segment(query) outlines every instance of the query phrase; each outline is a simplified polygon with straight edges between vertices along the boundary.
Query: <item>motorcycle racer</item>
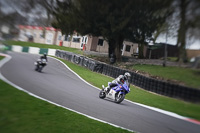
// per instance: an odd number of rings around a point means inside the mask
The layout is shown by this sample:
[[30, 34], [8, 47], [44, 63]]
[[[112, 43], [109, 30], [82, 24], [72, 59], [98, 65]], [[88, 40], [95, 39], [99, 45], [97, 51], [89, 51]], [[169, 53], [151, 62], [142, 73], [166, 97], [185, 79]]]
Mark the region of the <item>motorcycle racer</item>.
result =
[[47, 55], [48, 54], [44, 53], [43, 56], [40, 57], [41, 61], [42, 59], [46, 59], [47, 62], [48, 60], [47, 59]]
[[41, 72], [41, 71], [47, 64], [47, 60], [48, 62], [47, 58], [47, 54], [45, 53], [41, 56], [40, 57], [35, 63], [35, 67], [36, 66], [35, 70]]
[[128, 79], [129, 81], [131, 76], [130, 73], [126, 72], [124, 75], [120, 75], [108, 85], [105, 89], [106, 92], [108, 93], [112, 87], [118, 86], [116, 85], [118, 84], [122, 84], [123, 86], [124, 82], [128, 82]]

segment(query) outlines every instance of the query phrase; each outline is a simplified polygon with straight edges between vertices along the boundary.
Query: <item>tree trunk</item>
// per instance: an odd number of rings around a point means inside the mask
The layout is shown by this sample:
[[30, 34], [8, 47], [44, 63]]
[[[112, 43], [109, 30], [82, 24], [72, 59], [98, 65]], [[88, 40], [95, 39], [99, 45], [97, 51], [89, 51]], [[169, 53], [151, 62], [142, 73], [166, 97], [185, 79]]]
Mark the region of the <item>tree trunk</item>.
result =
[[115, 50], [116, 56], [118, 62], [121, 62], [122, 58], [121, 59], [122, 52], [121, 51], [123, 44], [124, 39], [123, 36], [120, 36], [117, 38]]
[[140, 44], [138, 45], [139, 51], [138, 59], [139, 57], [139, 59], [143, 59], [144, 57], [144, 44]]
[[108, 39], [108, 43], [109, 47], [108, 50], [109, 54], [108, 52], [108, 56], [110, 59], [112, 54], [115, 55], [115, 50], [114, 52], [115, 46], [115, 40], [114, 39], [110, 39], [109, 41]]
[[183, 62], [187, 61], [186, 48], [185, 50], [186, 44], [186, 30], [187, 32], [186, 22], [185, 18], [186, 14], [187, 3], [186, 0], [181, 0], [180, 9], [181, 7], [181, 18], [180, 25], [178, 33], [178, 38], [177, 45], [179, 49], [179, 53], [178, 58], [179, 66], [181, 66]]
[[110, 39], [108, 40], [109, 48], [108, 47], [109, 55], [108, 53], [109, 58], [113, 58], [111, 57], [117, 58], [115, 59], [119, 62], [121, 62], [121, 47], [122, 49], [124, 39], [123, 36], [118, 36], [120, 37]]
[[119, 44], [116, 44], [115, 50], [117, 62], [121, 62], [121, 49]]

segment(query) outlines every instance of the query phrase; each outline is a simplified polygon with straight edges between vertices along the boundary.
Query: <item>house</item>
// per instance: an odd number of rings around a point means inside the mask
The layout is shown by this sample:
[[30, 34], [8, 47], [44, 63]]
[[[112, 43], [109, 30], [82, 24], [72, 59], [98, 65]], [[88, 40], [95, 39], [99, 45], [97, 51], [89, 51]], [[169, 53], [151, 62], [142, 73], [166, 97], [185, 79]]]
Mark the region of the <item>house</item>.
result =
[[27, 26], [19, 25], [19, 35], [18, 40], [23, 41], [31, 41], [37, 43], [54, 44], [54, 40], [58, 31], [57, 29], [51, 27], [47, 27], [31, 26]]
[[[102, 38], [104, 37], [93, 37], [89, 36], [88, 39], [88, 43], [86, 45], [86, 50], [90, 51], [94, 51], [102, 53], [108, 53], [108, 48], [109, 46], [107, 41]], [[122, 53], [122, 56], [129, 56], [129, 57], [134, 55], [134, 54], [138, 53], [138, 45], [137, 43], [133, 43], [128, 41], [124, 41], [123, 44], [123, 48], [121, 49]]]
[[[165, 46], [166, 44], [164, 43], [156, 43], [153, 45], [148, 45], [146, 49], [145, 56], [146, 58], [153, 59], [158, 59], [164, 57]], [[167, 55], [169, 57], [177, 57], [178, 55], [178, 47], [175, 45], [173, 45], [167, 44]]]
[[[95, 37], [87, 35], [83, 36], [82, 36], [75, 32], [73, 35], [63, 35], [59, 29], [56, 29], [52, 27], [29, 26], [20, 25], [19, 26], [19, 31], [20, 29], [18, 40], [23, 41], [29, 41], [37, 43], [41, 43], [55, 45], [68, 47], [86, 50], [87, 51], [92, 51], [104, 53], [108, 53], [108, 42], [101, 37]], [[138, 44], [127, 41], [125, 41], [123, 42], [122, 55], [125, 56], [133, 56], [138, 50]]]
[[200, 56], [200, 50], [196, 49], [195, 50], [193, 49], [187, 49], [186, 52], [187, 52], [187, 56], [189, 59]]

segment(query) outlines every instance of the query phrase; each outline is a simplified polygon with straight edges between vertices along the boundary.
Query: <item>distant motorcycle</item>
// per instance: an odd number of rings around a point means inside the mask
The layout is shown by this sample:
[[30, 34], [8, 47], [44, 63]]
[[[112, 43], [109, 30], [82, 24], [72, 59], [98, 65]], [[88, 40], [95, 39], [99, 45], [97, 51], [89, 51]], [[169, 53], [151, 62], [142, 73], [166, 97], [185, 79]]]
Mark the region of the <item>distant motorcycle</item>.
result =
[[45, 59], [39, 59], [35, 62], [34, 63], [36, 67], [35, 68], [36, 71], [41, 72], [43, 68], [47, 65], [47, 60]]
[[[103, 84], [102, 87], [103, 89], [100, 91], [99, 96], [102, 100], [103, 99], [107, 97], [108, 98], [112, 99], [117, 103], [121, 103], [124, 99], [126, 94], [130, 92], [130, 89], [128, 83], [125, 82], [123, 85], [119, 84], [117, 84], [117, 86], [111, 88], [109, 92], [107, 92], [106, 93], [105, 88]], [[108, 85], [110, 84], [109, 82]]]

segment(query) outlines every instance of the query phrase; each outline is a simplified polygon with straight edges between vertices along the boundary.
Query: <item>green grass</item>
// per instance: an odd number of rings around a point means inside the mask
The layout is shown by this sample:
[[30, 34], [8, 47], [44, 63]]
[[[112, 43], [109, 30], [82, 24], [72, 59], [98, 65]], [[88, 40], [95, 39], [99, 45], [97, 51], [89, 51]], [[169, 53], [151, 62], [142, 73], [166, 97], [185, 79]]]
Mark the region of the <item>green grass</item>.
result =
[[2, 60], [4, 57], [5, 56], [0, 56], [0, 60]]
[[[167, 61], [176, 62], [177, 62], [177, 59], [179, 58], [175, 57], [167, 57]], [[162, 60], [164, 60], [164, 57], [161, 57], [163, 58], [159, 58]]]
[[84, 53], [80, 50], [79, 49], [66, 47], [54, 45], [50, 45], [37, 43], [27, 42], [17, 41], [7, 40], [9, 41], [4, 41], [3, 43], [8, 45], [12, 45], [27, 46], [36, 47], [43, 48], [47, 48], [58, 49], [67, 51], [79, 54], [83, 54]]
[[[134, 86], [131, 86], [131, 91], [130, 93], [126, 95], [126, 99], [128, 99], [135, 102], [141, 103], [147, 105], [176, 113], [180, 115], [189, 117], [194, 118], [200, 120], [200, 114], [199, 116], [200, 108], [200, 104], [195, 104], [167, 97], [154, 94], [146, 91], [142, 89], [138, 88]], [[107, 82], [113, 80], [113, 78], [108, 77], [104, 75], [94, 72], [92, 72], [89, 70], [83, 67], [77, 65], [65, 60], [61, 59], [59, 60], [63, 61], [66, 64], [74, 71], [84, 79], [90, 83], [100, 88], [102, 84], [107, 85]]]
[[175, 80], [180, 81], [186, 85], [191, 87], [198, 88], [200, 89], [200, 70], [194, 70], [186, 68], [174, 67], [169, 67], [171, 66], [165, 67], [153, 65], [135, 65], [131, 67], [133, 68], [133, 69], [146, 72], [150, 74], [151, 75], [162, 77], [165, 79], [171, 79]]
[[169, 61], [176, 62], [178, 58], [176, 57], [167, 57], [168, 62]]
[[13, 132], [18, 133], [47, 133], [51, 132], [60, 133], [66, 133], [70, 132], [77, 133], [91, 133], [95, 132], [98, 133], [107, 132], [114, 133], [112, 132], [121, 133], [125, 133], [129, 131], [118, 128], [111, 126], [107, 124], [96, 121], [63, 108], [56, 106], [45, 101], [40, 100], [33, 97], [25, 93], [14, 88], [1, 80], [0, 81], [0, 133], [9, 133]]

